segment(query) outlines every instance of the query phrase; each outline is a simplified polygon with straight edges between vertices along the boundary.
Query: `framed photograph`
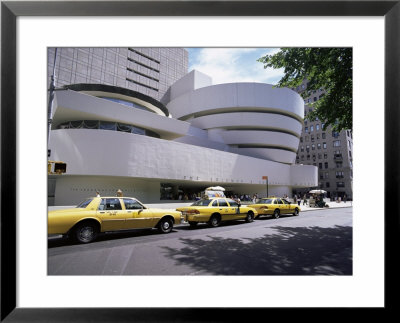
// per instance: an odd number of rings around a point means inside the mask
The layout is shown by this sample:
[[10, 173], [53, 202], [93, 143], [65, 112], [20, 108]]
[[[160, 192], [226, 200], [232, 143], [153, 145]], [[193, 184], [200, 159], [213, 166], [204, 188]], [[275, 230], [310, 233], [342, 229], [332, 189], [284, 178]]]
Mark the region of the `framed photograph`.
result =
[[[398, 231], [398, 211], [393, 208], [398, 198], [398, 136], [400, 69], [400, 1], [166, 1], [2, 1], [1, 6], [1, 173], [1, 320], [7, 322], [41, 321], [62, 322], [82, 322], [93, 320], [104, 322], [235, 321], [238, 311], [247, 315], [263, 315], [269, 310], [312, 308], [370, 308], [390, 310], [396, 305], [388, 290], [395, 285], [394, 257], [397, 253], [393, 240]], [[150, 47], [354, 47], [354, 161], [354, 244], [355, 256], [352, 275], [347, 277], [245, 276], [229, 277], [223, 275], [210, 277], [166, 276], [52, 276], [47, 274], [47, 193], [46, 132], [41, 126], [47, 122], [47, 89], [48, 47], [126, 47]], [[364, 291], [368, 283], [369, 292]]]

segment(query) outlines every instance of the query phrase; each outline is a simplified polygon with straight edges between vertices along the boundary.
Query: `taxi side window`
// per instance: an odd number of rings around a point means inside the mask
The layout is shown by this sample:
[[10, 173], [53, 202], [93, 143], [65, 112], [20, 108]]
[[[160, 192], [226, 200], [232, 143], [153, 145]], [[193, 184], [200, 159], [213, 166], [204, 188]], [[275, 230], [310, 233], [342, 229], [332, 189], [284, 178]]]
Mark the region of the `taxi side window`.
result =
[[278, 199], [278, 204], [283, 204], [282, 200]]
[[120, 200], [117, 198], [108, 198], [106, 199], [102, 199], [102, 200], [99, 206], [99, 210], [122, 210]]
[[125, 206], [125, 207], [127, 210], [131, 210], [142, 209], [143, 208], [141, 204], [135, 200], [131, 199], [123, 199]]
[[279, 200], [275, 199], [273, 204], [278, 204], [278, 201]]
[[226, 201], [227, 200], [221, 199], [219, 199], [218, 202], [220, 207], [227, 207], [228, 205]]
[[213, 207], [218, 207], [218, 200], [215, 200], [212, 204]]

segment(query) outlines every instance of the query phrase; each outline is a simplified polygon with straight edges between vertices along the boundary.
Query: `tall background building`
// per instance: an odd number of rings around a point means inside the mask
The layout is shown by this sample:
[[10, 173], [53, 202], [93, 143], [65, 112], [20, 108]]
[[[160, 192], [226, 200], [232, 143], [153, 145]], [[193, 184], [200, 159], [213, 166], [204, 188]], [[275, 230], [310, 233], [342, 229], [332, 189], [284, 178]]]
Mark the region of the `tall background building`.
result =
[[[306, 120], [306, 115], [313, 110], [311, 104], [317, 101], [325, 95], [324, 89], [320, 89], [312, 92], [310, 96], [304, 99], [305, 107], [304, 117], [305, 119], [301, 134], [299, 146], [296, 158], [296, 164], [313, 165], [318, 167], [318, 188], [325, 190], [330, 198], [347, 196], [347, 198], [352, 198], [353, 166], [353, 136], [351, 130], [333, 131], [331, 125], [324, 129], [324, 124], [319, 120], [312, 121]], [[308, 81], [304, 81], [301, 85], [292, 89], [300, 94], [306, 90]], [[299, 193], [304, 193], [300, 189]]]
[[[111, 85], [136, 91], [142, 93], [158, 100], [164, 103], [169, 101], [169, 87], [188, 72], [188, 52], [181, 48], [104, 48], [100, 47], [88, 48], [75, 48], [65, 47], [57, 49], [55, 84], [56, 88], [72, 84], [89, 83]], [[53, 70], [54, 62], [55, 48], [48, 48], [48, 83]]]

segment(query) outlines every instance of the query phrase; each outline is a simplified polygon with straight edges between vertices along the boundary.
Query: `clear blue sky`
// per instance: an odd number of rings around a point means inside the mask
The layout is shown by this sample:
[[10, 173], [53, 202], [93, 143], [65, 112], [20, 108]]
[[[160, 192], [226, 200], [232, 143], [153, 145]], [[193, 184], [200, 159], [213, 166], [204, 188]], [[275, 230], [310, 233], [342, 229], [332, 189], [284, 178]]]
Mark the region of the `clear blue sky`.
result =
[[215, 84], [235, 82], [259, 82], [263, 83], [276, 84], [283, 75], [283, 69], [275, 70], [271, 68], [264, 69], [263, 64], [257, 61], [260, 57], [275, 53], [280, 50], [276, 48], [187, 48], [189, 55], [189, 72], [195, 69], [210, 76]]

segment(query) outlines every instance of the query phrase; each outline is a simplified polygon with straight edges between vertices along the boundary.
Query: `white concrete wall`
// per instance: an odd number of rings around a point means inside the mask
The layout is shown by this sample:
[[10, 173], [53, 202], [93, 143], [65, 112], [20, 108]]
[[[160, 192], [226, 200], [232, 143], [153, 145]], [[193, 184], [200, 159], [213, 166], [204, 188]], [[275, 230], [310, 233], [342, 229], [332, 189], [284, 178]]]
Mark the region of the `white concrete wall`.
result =
[[174, 83], [170, 88], [171, 92], [170, 97], [170, 101], [181, 95], [188, 92], [204, 87], [212, 85], [212, 81], [211, 77], [205, 74], [195, 70], [193, 70], [187, 74], [183, 77]]
[[[52, 159], [67, 162], [67, 175], [81, 176], [85, 178], [103, 176], [110, 176], [116, 178], [115, 182], [119, 183], [122, 178], [141, 179], [163, 181], [173, 180], [180, 181], [205, 182], [212, 184], [227, 185], [231, 183], [260, 185], [266, 182], [262, 180], [262, 176], [269, 176], [269, 184], [275, 186], [316, 186], [318, 181], [316, 167], [312, 166], [306, 166], [298, 167], [207, 148], [144, 136], [105, 130], [79, 129], [60, 129], [51, 131], [49, 147], [52, 151]], [[68, 194], [60, 191], [56, 187], [56, 203], [59, 203], [58, 194]]]
[[[296, 92], [285, 88], [275, 88], [270, 84], [250, 83], [235, 83], [214, 85], [185, 92], [184, 86], [177, 82], [175, 86], [179, 88], [180, 97], [176, 95], [172, 101], [168, 103], [167, 107], [174, 117], [187, 119], [192, 125], [208, 131], [210, 140], [223, 143], [233, 148], [239, 145], [245, 145], [243, 154], [289, 164], [294, 163], [302, 127], [302, 119], [304, 115], [304, 101]], [[239, 146], [238, 154], [242, 153]]]
[[100, 176], [77, 176], [59, 175], [57, 181], [55, 195], [54, 205], [61, 205], [65, 206], [78, 204], [79, 202], [88, 197], [92, 197], [96, 195], [96, 190], [99, 190], [101, 196], [116, 196], [116, 191], [120, 188], [125, 196], [134, 197], [145, 203], [154, 203], [159, 202], [160, 189], [160, 185], [158, 181], [151, 181], [140, 179], [120, 177]]
[[130, 107], [104, 99], [95, 97], [87, 94], [69, 90], [55, 92], [56, 101], [53, 122], [54, 126], [67, 121], [78, 120], [101, 120], [125, 123], [151, 130], [161, 135], [162, 138], [169, 139], [174, 139], [186, 135], [190, 126], [187, 122], [181, 121], [163, 116], [150, 112]]

